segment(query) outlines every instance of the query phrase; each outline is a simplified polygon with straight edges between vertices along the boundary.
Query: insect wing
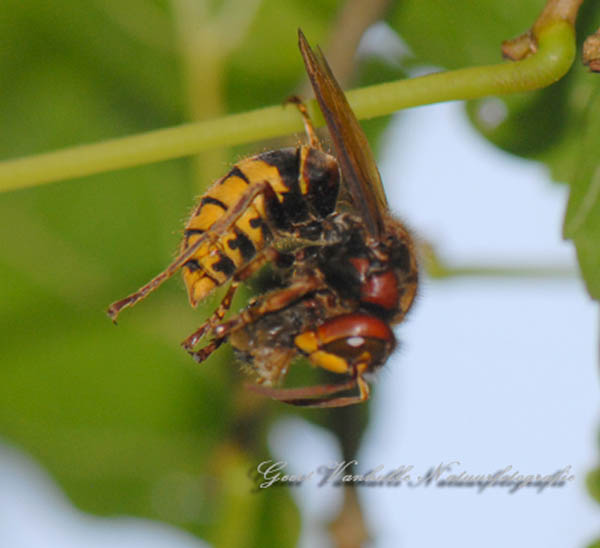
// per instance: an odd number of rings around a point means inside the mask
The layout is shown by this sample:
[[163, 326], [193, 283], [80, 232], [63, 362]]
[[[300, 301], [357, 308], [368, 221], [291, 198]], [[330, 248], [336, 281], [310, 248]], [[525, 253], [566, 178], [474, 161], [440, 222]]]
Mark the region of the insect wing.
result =
[[299, 30], [299, 46], [315, 95], [328, 127], [345, 182], [352, 198], [353, 204], [363, 219], [370, 234], [375, 237], [382, 233], [383, 226], [382, 211], [387, 210], [387, 202], [379, 173], [370, 147], [364, 133], [348, 103], [344, 93], [335, 78], [320, 48], [315, 53], [311, 48], [301, 30]]

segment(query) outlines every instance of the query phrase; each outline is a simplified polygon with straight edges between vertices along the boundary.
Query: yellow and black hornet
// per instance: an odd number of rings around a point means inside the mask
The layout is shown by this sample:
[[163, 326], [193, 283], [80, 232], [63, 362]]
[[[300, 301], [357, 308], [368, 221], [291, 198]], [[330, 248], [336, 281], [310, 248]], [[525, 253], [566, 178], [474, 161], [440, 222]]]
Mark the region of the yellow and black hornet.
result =
[[[335, 157], [323, 151], [303, 103], [293, 98], [302, 115], [309, 144], [266, 152], [238, 162], [225, 176], [212, 185], [201, 198], [186, 227], [179, 256], [164, 271], [132, 295], [112, 304], [107, 312], [114, 321], [123, 308], [136, 304], [181, 268], [191, 304], [195, 306], [220, 285], [231, 283], [217, 310], [181, 344], [200, 363], [226, 340], [255, 374], [258, 384], [249, 386], [255, 391], [290, 404], [314, 407], [337, 407], [365, 401], [370, 396], [366, 376], [385, 363], [397, 343], [390, 327], [402, 321], [416, 296], [418, 273], [413, 241], [405, 227], [390, 215], [380, 176], [365, 136], [321, 51], [313, 52], [300, 30], [299, 47], [316, 97], [328, 127], [334, 145]], [[279, 273], [280, 287], [252, 299], [247, 307], [227, 321], [223, 321], [239, 284], [255, 274], [268, 263]], [[345, 377], [344, 382], [300, 388], [277, 388], [294, 357], [306, 356], [312, 364]], [[337, 196], [342, 184], [350, 201], [347, 205]], [[208, 334], [211, 342], [198, 350], [194, 350], [201, 339]]]

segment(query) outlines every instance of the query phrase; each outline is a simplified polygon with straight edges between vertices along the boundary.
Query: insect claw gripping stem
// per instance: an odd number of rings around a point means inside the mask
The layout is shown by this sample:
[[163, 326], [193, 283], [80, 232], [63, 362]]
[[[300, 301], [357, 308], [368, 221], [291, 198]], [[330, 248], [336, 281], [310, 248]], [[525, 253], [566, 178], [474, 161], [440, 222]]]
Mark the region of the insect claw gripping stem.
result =
[[305, 131], [309, 139], [309, 143], [310, 147], [322, 150], [321, 144], [319, 138], [318, 138], [306, 106], [298, 96], [294, 95], [289, 97], [285, 102], [285, 104], [292, 104], [297, 107], [303, 119], [303, 123], [305, 128]]

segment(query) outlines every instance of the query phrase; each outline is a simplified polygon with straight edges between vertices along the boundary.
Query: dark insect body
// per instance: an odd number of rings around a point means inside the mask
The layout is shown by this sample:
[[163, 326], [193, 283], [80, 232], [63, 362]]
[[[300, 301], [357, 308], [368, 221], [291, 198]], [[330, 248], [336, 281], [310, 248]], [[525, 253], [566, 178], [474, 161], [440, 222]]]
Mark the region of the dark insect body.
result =
[[[186, 226], [180, 254], [169, 267], [137, 292], [110, 306], [108, 313], [114, 321], [122, 308], [133, 305], [181, 268], [191, 304], [195, 306], [217, 287], [231, 280], [226, 296], [209, 319], [182, 344], [199, 363], [203, 361], [222, 344], [227, 341], [257, 378], [257, 384], [248, 386], [254, 391], [291, 404], [315, 407], [337, 407], [365, 401], [370, 395], [365, 377], [387, 361], [396, 343], [390, 326], [403, 320], [416, 295], [418, 274], [413, 242], [406, 228], [389, 214], [381, 180], [366, 138], [320, 50], [315, 54], [300, 31], [299, 46], [315, 93], [333, 140], [336, 158], [323, 152], [304, 106], [296, 98], [309, 138], [309, 145], [266, 152], [239, 162], [205, 193]], [[247, 307], [227, 321], [222, 321], [240, 284], [269, 262], [279, 274], [280, 286], [251, 300]], [[346, 378], [343, 382], [300, 388], [275, 388], [284, 378], [293, 359], [305, 355], [313, 365]], [[351, 203], [345, 211], [339, 201], [340, 173]], [[193, 350], [206, 334], [212, 339], [201, 349]]]

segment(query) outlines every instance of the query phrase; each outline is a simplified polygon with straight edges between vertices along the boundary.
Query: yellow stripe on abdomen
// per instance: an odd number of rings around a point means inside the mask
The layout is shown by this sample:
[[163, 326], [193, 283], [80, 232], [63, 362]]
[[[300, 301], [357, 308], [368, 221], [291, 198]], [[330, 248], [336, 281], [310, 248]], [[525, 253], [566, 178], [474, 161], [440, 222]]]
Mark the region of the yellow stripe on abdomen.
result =
[[[223, 284], [260, 252], [272, 240], [271, 224], [267, 218], [266, 198], [262, 194], [255, 197], [252, 202], [234, 223], [232, 228], [221, 235], [216, 242], [206, 242], [194, 253], [183, 269], [183, 276], [191, 303], [194, 307], [217, 287]], [[200, 203], [186, 226], [182, 250], [187, 248], [212, 229], [215, 224], [234, 207], [253, 184], [268, 182], [279, 202], [283, 202], [292, 182], [290, 176], [297, 168], [297, 148], [278, 152], [278, 166], [261, 159], [261, 155], [238, 162], [226, 176], [212, 185], [202, 197]], [[284, 180], [284, 176], [291, 180]]]

